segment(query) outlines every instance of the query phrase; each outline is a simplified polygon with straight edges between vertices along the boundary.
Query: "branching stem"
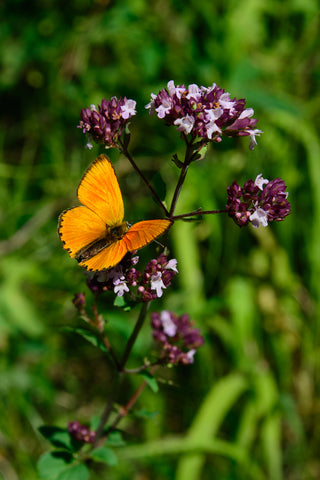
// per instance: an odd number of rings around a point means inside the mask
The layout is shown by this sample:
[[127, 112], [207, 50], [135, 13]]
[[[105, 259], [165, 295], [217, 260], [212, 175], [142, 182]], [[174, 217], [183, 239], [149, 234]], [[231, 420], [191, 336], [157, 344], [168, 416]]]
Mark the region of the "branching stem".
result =
[[133, 167], [151, 192], [157, 202], [164, 212], [166, 217], [168, 217], [169, 213], [167, 209], [154, 189], [148, 180], [141, 171], [128, 151], [126, 146], [119, 139], [119, 143], [121, 147], [121, 152], [130, 162]]

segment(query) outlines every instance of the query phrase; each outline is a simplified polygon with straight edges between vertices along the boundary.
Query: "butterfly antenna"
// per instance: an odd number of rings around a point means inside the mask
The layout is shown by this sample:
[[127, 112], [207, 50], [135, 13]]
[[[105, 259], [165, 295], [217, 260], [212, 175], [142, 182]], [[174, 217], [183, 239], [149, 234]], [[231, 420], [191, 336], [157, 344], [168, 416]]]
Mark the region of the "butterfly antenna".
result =
[[155, 239], [154, 242], [163, 248], [165, 248], [165, 246], [159, 242], [159, 241]]

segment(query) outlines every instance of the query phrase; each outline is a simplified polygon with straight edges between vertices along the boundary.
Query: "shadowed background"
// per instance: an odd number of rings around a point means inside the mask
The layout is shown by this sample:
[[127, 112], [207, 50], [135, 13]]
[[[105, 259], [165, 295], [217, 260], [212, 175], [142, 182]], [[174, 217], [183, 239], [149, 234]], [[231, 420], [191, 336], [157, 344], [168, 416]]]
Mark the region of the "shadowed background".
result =
[[[225, 208], [227, 186], [235, 179], [240, 184], [262, 172], [265, 178], [283, 177], [288, 188], [293, 213], [284, 221], [264, 229], [241, 229], [225, 216], [206, 217], [199, 223], [176, 222], [170, 237], [171, 255], [178, 259], [179, 274], [162, 299], [151, 306], [155, 311], [164, 308], [189, 313], [206, 337], [206, 344], [198, 351], [194, 365], [165, 372], [159, 393], [144, 392], [133, 415], [123, 422], [128, 446], [116, 451], [121, 460], [116, 468], [92, 473], [92, 480], [107, 474], [110, 479], [196, 480], [216, 478], [220, 480], [265, 479], [307, 480], [319, 478], [320, 405], [319, 401], [320, 147], [318, 136], [319, 86], [319, 12], [316, 0], [222, 2], [165, 0], [151, 1], [74, 0], [67, 2], [48, 0], [30, 1], [17, 0], [1, 4], [0, 57], [1, 122], [0, 135], [0, 221], [1, 225], [0, 258], [0, 397], [3, 404], [0, 419], [0, 479], [37, 479], [35, 462], [49, 446], [36, 430], [43, 423], [65, 427], [69, 420], [86, 421], [100, 413], [110, 389], [111, 372], [107, 361], [91, 345], [59, 329], [78, 321], [71, 301], [74, 293], [87, 290], [82, 270], [63, 251], [56, 232], [58, 213], [76, 203], [76, 188], [84, 170], [103, 149], [85, 150], [85, 138], [77, 127], [80, 109], [115, 95], [136, 99], [138, 113], [131, 122], [131, 152], [149, 179], [159, 171], [167, 186], [169, 203], [179, 170], [170, 160], [174, 152], [183, 155], [183, 144], [174, 128], [167, 128], [144, 108], [151, 96], [173, 79], [176, 84], [220, 85], [234, 97], [247, 99], [247, 106], [254, 108], [259, 127], [263, 132], [253, 153], [248, 150], [249, 138], [227, 139], [209, 148], [206, 158], [190, 167], [176, 214], [199, 208], [212, 209]], [[109, 151], [117, 172], [126, 208], [126, 219], [132, 222], [146, 218], [157, 218], [161, 213], [127, 161], [115, 151]], [[115, 343], [120, 348], [132, 328], [136, 310], [129, 316], [109, 307], [108, 301], [103, 305]], [[134, 350], [132, 365], [139, 364], [153, 346], [148, 326]], [[125, 402], [140, 382], [134, 378], [120, 400]], [[142, 262], [155, 254], [155, 245], [140, 253]]]

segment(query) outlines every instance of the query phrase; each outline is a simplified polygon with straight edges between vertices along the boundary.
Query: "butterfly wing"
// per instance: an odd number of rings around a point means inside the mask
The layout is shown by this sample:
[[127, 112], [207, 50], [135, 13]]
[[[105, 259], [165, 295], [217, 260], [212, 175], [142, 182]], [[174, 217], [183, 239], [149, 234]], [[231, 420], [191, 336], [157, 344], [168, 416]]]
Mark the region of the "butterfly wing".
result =
[[123, 239], [126, 245], [128, 251], [132, 251], [141, 248], [151, 242], [160, 235], [173, 223], [169, 220], [163, 219], [158, 220], [152, 220], [142, 221], [137, 223], [130, 227], [124, 236]]
[[80, 182], [77, 193], [80, 202], [92, 211], [96, 213], [105, 224], [111, 226], [119, 224], [123, 221], [124, 213], [124, 208], [122, 196], [116, 175], [113, 167], [110, 161], [106, 155], [100, 155], [91, 165], [84, 174]]
[[[100, 155], [91, 165], [82, 177], [78, 189], [78, 197], [83, 206], [77, 207], [65, 211], [60, 215], [58, 231], [64, 247], [72, 258], [76, 257], [79, 251], [105, 236], [107, 226], [120, 226], [123, 220], [124, 214], [123, 200], [118, 182], [112, 165], [106, 155]], [[90, 258], [80, 261], [79, 265], [93, 271], [98, 271], [110, 268], [119, 263], [127, 252], [142, 248], [164, 232], [170, 225], [172, 221], [163, 219], [138, 222], [129, 229], [122, 238], [107, 246]]]
[[127, 247], [123, 239], [122, 239], [113, 243], [91, 258], [87, 260], [80, 262], [79, 265], [87, 268], [87, 270], [94, 271], [98, 271], [111, 268], [119, 263], [128, 251]]
[[65, 211], [59, 216], [58, 233], [63, 244], [63, 248], [68, 251], [71, 258], [74, 258], [79, 251], [94, 241], [104, 236], [106, 229], [105, 223], [103, 221], [95, 212], [84, 206], [78, 206]]

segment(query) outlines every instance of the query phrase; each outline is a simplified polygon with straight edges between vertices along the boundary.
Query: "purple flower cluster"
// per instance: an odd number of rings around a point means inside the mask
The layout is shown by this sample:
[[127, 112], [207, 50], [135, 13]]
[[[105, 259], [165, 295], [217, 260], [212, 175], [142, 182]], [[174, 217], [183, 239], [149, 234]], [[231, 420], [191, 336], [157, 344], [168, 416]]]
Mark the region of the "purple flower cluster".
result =
[[184, 85], [175, 86], [173, 81], [169, 81], [166, 88], [160, 91], [157, 95], [151, 93], [151, 102], [145, 107], [150, 109], [150, 114], [156, 113], [159, 118], [164, 118], [168, 125], [175, 125], [178, 130], [186, 134], [191, 134], [192, 138], [199, 137], [208, 140], [219, 142], [222, 140], [221, 136], [250, 136], [251, 141], [249, 149], [253, 149], [256, 144], [255, 136], [263, 133], [261, 130], [253, 129], [258, 120], [250, 117], [254, 114], [253, 108], [245, 108], [245, 99], [230, 99], [230, 94], [226, 92], [215, 84], [209, 87], [200, 87], [195, 84], [190, 84], [187, 89]]
[[[171, 283], [172, 277], [178, 273], [177, 266], [177, 260], [173, 259], [169, 260], [163, 252], [158, 258], [150, 260], [143, 273], [135, 269], [135, 265], [138, 263], [139, 257], [132, 254], [126, 255], [122, 261], [114, 267], [106, 271], [92, 273], [88, 271], [88, 279], [87, 283], [90, 289], [95, 293], [100, 293], [103, 291], [114, 291], [115, 294], [120, 297], [129, 292], [134, 296], [139, 298], [143, 301], [149, 301], [161, 297], [163, 293], [163, 289], [167, 288]], [[135, 295], [133, 290], [129, 287], [135, 288]]]
[[94, 443], [96, 437], [96, 433], [85, 426], [80, 424], [77, 420], [73, 422], [69, 422], [68, 425], [68, 431], [71, 436], [75, 439], [80, 442], [87, 443]]
[[177, 260], [175, 259], [168, 260], [166, 255], [163, 253], [156, 259], [150, 260], [143, 272], [137, 292], [141, 297], [143, 301], [149, 301], [161, 297], [163, 293], [162, 290], [167, 288], [171, 283], [171, 279], [178, 273], [177, 266]]
[[130, 117], [136, 114], [136, 102], [125, 97], [118, 100], [117, 97], [112, 97], [110, 101], [103, 99], [100, 106], [91, 105], [91, 108], [81, 109], [81, 120], [78, 126], [85, 133], [89, 135], [89, 141], [86, 146], [91, 150], [92, 146], [91, 140], [92, 141], [99, 143], [105, 144], [106, 148], [118, 146], [118, 140], [122, 133]]
[[204, 340], [198, 329], [194, 328], [192, 323], [188, 315], [184, 314], [179, 317], [172, 312], [166, 310], [159, 312], [153, 312], [151, 315], [153, 334], [155, 340], [162, 345], [162, 350], [163, 360], [171, 364], [188, 364], [193, 363], [193, 358], [196, 351], [204, 342]]
[[240, 226], [247, 225], [250, 221], [254, 227], [267, 226], [269, 221], [282, 221], [291, 212], [291, 206], [287, 199], [289, 192], [285, 192], [286, 186], [283, 180], [277, 178], [269, 182], [268, 180], [263, 178], [261, 173], [254, 180], [248, 180], [242, 188], [235, 182], [227, 188], [228, 198], [226, 208], [230, 217]]

